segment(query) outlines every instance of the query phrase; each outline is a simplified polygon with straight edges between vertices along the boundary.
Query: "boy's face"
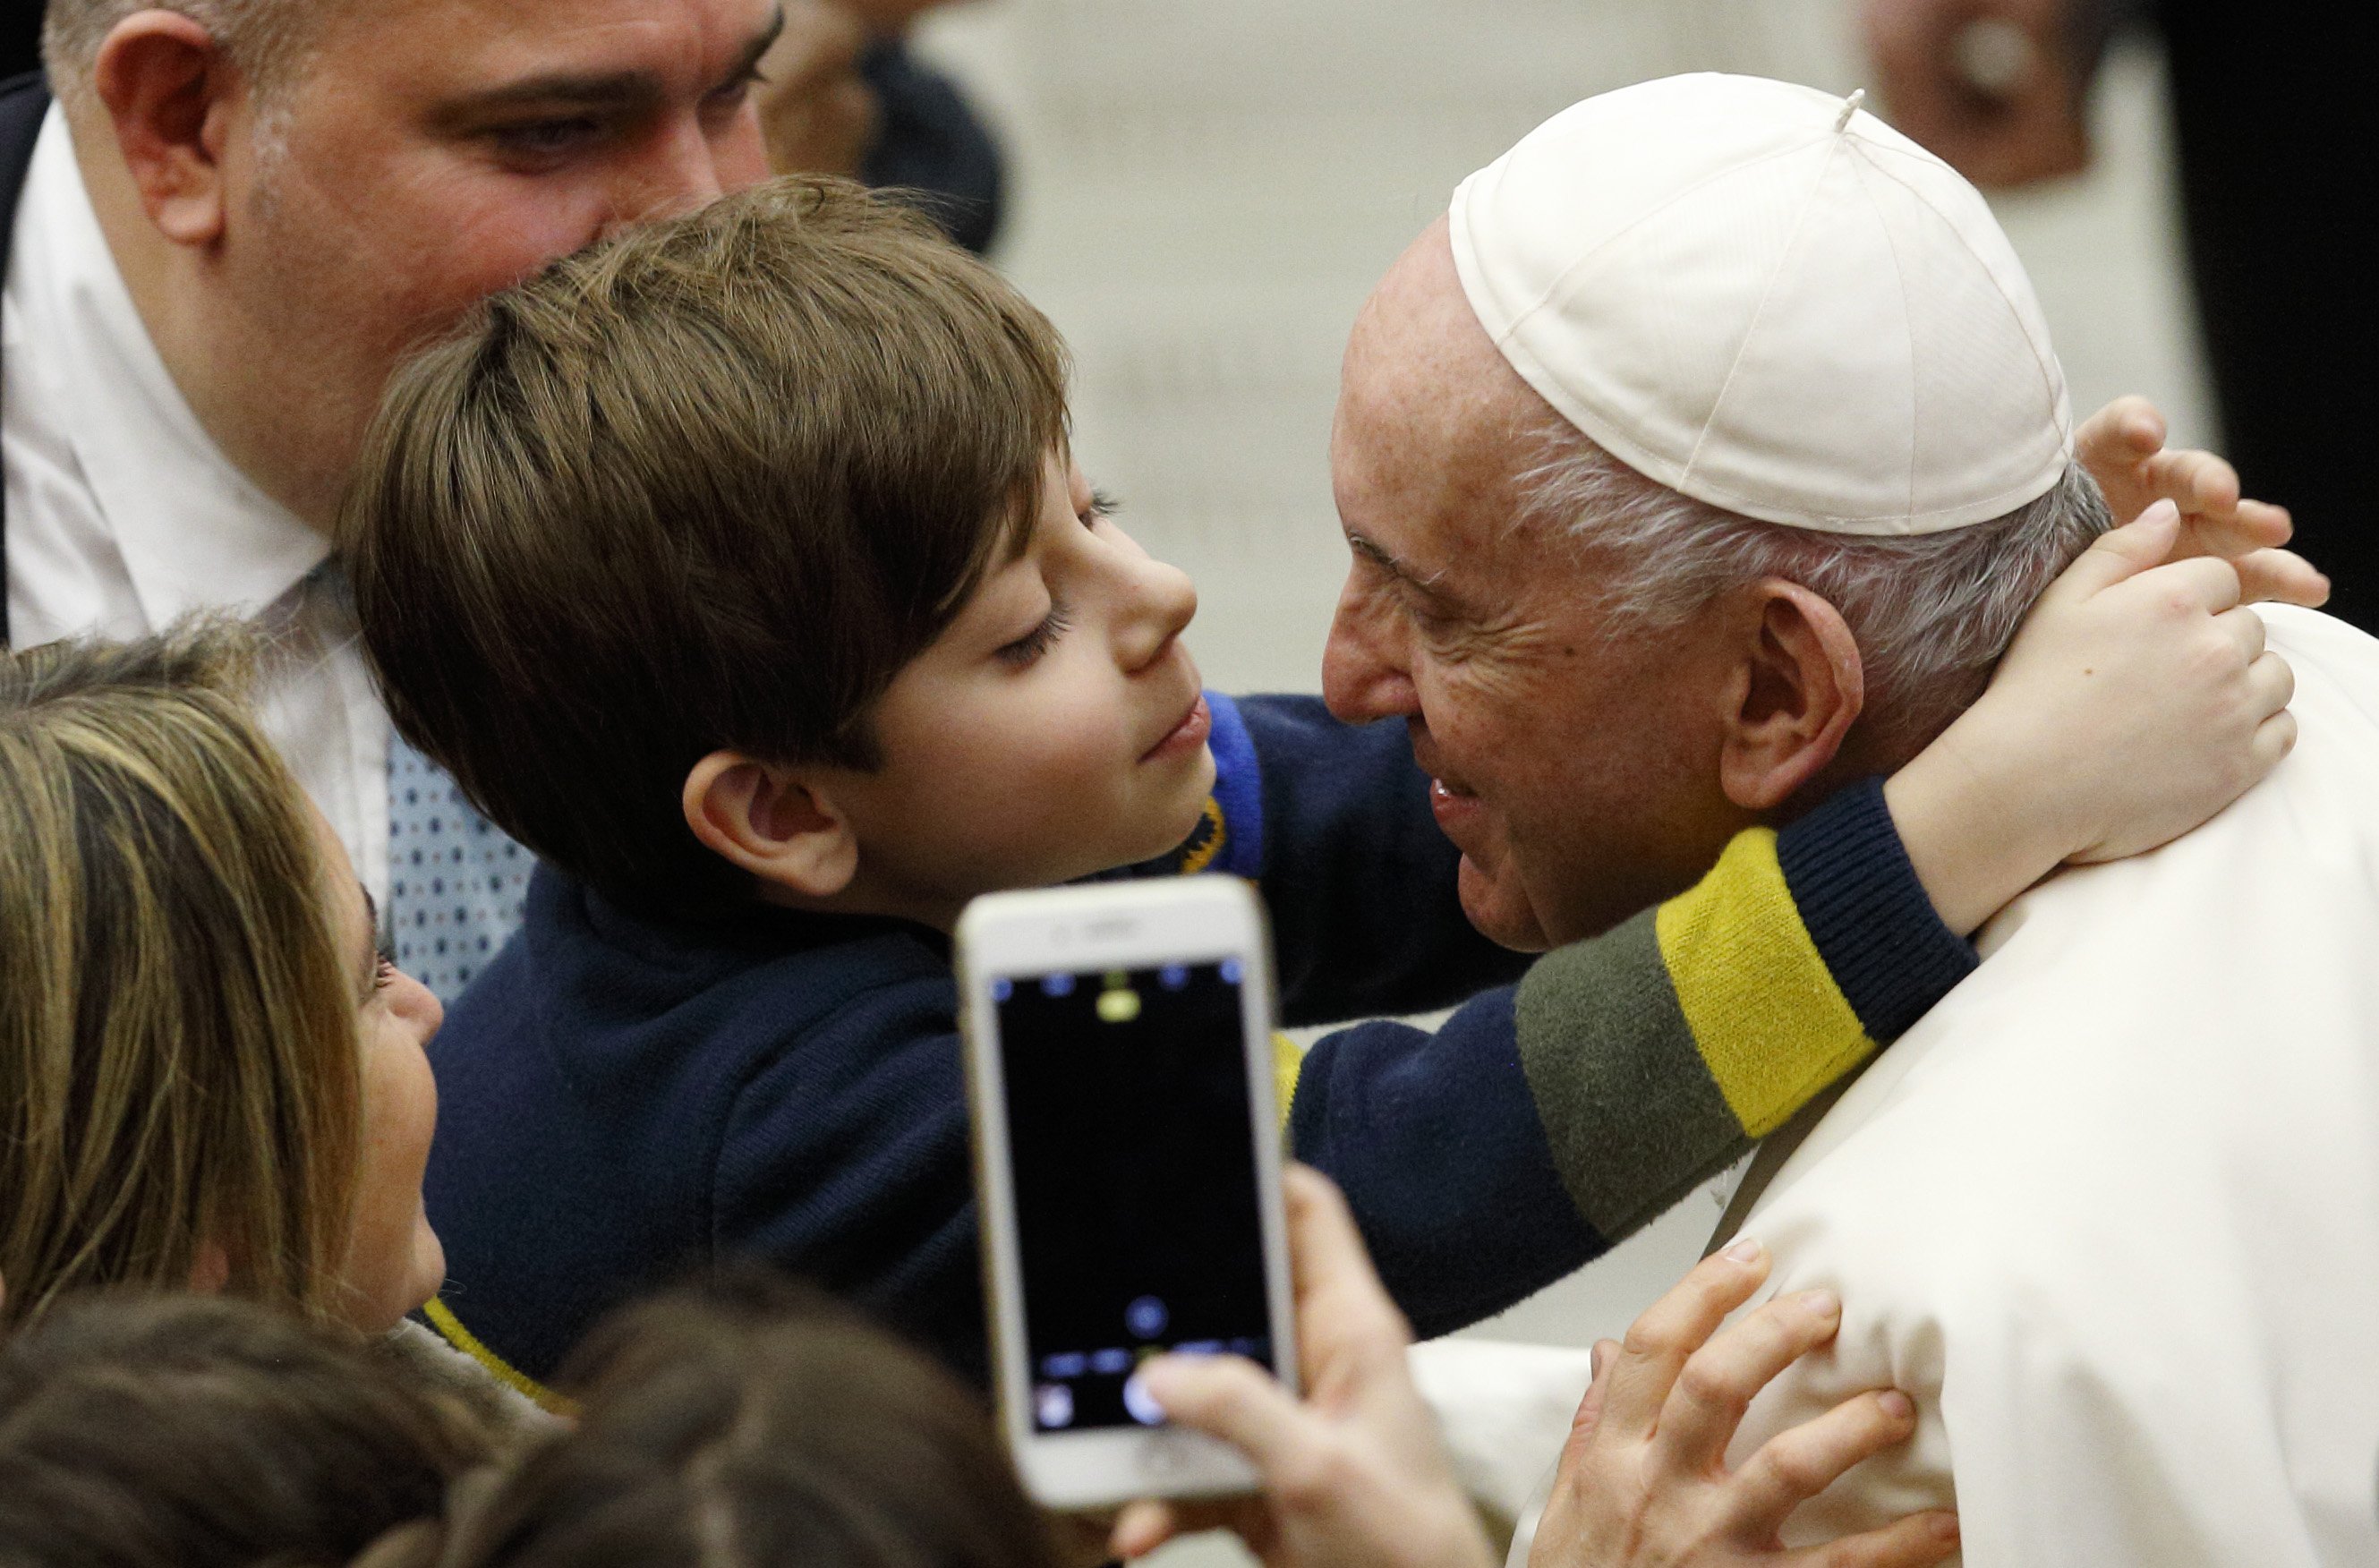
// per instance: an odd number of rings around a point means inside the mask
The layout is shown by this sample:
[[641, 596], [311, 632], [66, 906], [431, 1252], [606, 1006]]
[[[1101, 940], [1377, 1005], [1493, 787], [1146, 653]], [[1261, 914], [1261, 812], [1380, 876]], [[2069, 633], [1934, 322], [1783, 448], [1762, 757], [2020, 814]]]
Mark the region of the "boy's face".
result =
[[1215, 775], [1199, 674], [1178, 635], [1195, 615], [1196, 592], [1186, 573], [1151, 558], [1107, 517], [1080, 471], [1054, 453], [1047, 461], [1033, 535], [1020, 557], [995, 563], [948, 628], [894, 680], [874, 716], [885, 764], [874, 772], [839, 774], [829, 787], [859, 841], [858, 878], [868, 904], [948, 926], [967, 899], [987, 891], [1051, 884], [1157, 855], [1179, 844], [1194, 829]]

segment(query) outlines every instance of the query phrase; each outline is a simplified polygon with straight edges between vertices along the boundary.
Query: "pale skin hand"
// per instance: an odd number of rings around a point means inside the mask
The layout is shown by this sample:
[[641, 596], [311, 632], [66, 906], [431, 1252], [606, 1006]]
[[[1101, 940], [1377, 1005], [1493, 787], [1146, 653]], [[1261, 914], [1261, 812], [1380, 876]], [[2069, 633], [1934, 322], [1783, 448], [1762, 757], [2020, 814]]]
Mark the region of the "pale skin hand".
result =
[[1720, 1333], [1720, 1325], [1766, 1279], [1769, 1261], [1758, 1244], [1746, 1239], [1705, 1260], [1634, 1323], [1624, 1345], [1599, 1345], [1595, 1378], [1574, 1422], [1529, 1556], [1530, 1568], [1922, 1568], [1944, 1559], [1959, 1544], [1955, 1517], [1940, 1511], [1915, 1514], [1875, 1531], [1799, 1550], [1786, 1550], [1777, 1537], [1793, 1511], [1861, 1462], [1906, 1439], [1914, 1429], [1914, 1407], [1904, 1393], [1888, 1389], [1856, 1396], [1817, 1419], [1772, 1437], [1738, 1469], [1729, 1470], [1724, 1457], [1751, 1398], [1793, 1361], [1830, 1341], [1840, 1327], [1840, 1303], [1825, 1291], [1779, 1297]]
[[2180, 508], [2184, 525], [2174, 556], [2210, 554], [2240, 561], [2250, 576], [2245, 598], [2318, 604], [2302, 561], [2257, 557], [2254, 552], [2284, 547], [2292, 536], [2291, 515], [2280, 505], [2242, 498], [2240, 476], [2229, 463], [2208, 451], [2165, 451], [2166, 422], [2149, 399], [2134, 394], [2118, 398], [2085, 420], [2075, 434], [2076, 455], [2101, 488], [2112, 515], [2119, 521], [2137, 518], [2158, 500], [2171, 500]]
[[2118, 859], [2153, 848], [2197, 826], [2275, 768], [2295, 742], [2291, 671], [2264, 647], [2263, 621], [2241, 605], [2260, 600], [2318, 606], [2327, 597], [2327, 580], [2281, 545], [2290, 535], [2285, 510], [2240, 498], [2235, 470], [2206, 452], [2162, 452], [2163, 420], [2144, 399], [2125, 398], [2099, 412], [2077, 432], [2077, 452], [2106, 491], [2116, 516], [2138, 519], [2105, 537], [2052, 585], [2027, 620], [1982, 700], [1886, 783], [1886, 798], [1919, 878], [1945, 923], [1962, 935], [2059, 863]]
[[[1866, 30], [1879, 93], [1893, 125], [1980, 186], [2007, 187], [2081, 173], [2092, 159], [2085, 111], [2088, 66], [2075, 56], [2070, 0], [1866, 0]], [[2009, 79], [1984, 88], [1973, 81], [1960, 59], [1961, 38], [1978, 22], [1998, 27], [2023, 42]]]
[[[1704, 1263], [1636, 1322], [1625, 1350], [1598, 1346], [1597, 1381], [1580, 1408], [1531, 1561], [1559, 1568], [1747, 1568], [1750, 1564], [1839, 1562], [1844, 1568], [1925, 1568], [1955, 1545], [1954, 1522], [1933, 1514], [1835, 1545], [1839, 1559], [1784, 1552], [1771, 1538], [1785, 1514], [1851, 1465], [1907, 1436], [1914, 1424], [1904, 1396], [1866, 1394], [1772, 1440], [1739, 1476], [1726, 1473], [1721, 1459], [1749, 1397], [1797, 1357], [1832, 1338], [1840, 1313], [1800, 1300], [1771, 1304], [1713, 1340], [1720, 1323], [1767, 1275], [1766, 1256], [1753, 1244]], [[1142, 1375], [1177, 1423], [1234, 1443], [1254, 1459], [1264, 1490], [1260, 1498], [1205, 1503], [1138, 1502], [1124, 1511], [1112, 1539], [1117, 1554], [1136, 1558], [1184, 1532], [1230, 1527], [1272, 1568], [1483, 1568], [1492, 1558], [1474, 1514], [1456, 1488], [1406, 1359], [1409, 1332], [1374, 1273], [1343, 1199], [1324, 1176], [1295, 1166], [1286, 1183], [1305, 1401], [1299, 1404], [1251, 1363], [1235, 1357], [1156, 1359]]]
[[1286, 1172], [1285, 1184], [1304, 1400], [1295, 1399], [1255, 1364], [1238, 1357], [1157, 1358], [1142, 1371], [1146, 1385], [1177, 1423], [1231, 1442], [1250, 1456], [1262, 1478], [1262, 1497], [1217, 1502], [1137, 1502], [1120, 1515], [1112, 1540], [1118, 1556], [1140, 1557], [1179, 1534], [1218, 1526], [1233, 1529], [1270, 1568], [1489, 1568], [1491, 1552], [1475, 1514], [1455, 1484], [1431, 1416], [1409, 1375], [1409, 1329], [1379, 1282], [1342, 1195], [1324, 1176], [1299, 1165]]

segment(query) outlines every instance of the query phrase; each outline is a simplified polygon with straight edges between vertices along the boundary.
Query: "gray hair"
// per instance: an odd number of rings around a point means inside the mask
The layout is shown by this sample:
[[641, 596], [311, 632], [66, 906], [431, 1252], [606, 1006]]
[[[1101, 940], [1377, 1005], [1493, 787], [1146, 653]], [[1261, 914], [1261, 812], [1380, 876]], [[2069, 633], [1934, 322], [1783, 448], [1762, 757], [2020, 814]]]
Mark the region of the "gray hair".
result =
[[145, 9], [166, 9], [187, 17], [204, 27], [261, 97], [283, 85], [322, 17], [338, 0], [48, 0], [42, 37], [43, 57], [53, 91], [73, 105], [89, 99], [100, 48], [122, 20]]
[[1630, 468], [1565, 422], [1541, 437], [1541, 458], [1520, 476], [1521, 516], [1609, 554], [1618, 564], [1600, 589], [1615, 632], [1673, 630], [1728, 591], [1771, 577], [1795, 582], [1836, 607], [1858, 640], [1870, 723], [1912, 739], [1928, 739], [1974, 700], [2033, 603], [2059, 573], [2112, 525], [2095, 481], [2077, 463], [2042, 497], [1988, 522], [1931, 535], [1876, 537], [1822, 534], [1742, 517], [1663, 487]]

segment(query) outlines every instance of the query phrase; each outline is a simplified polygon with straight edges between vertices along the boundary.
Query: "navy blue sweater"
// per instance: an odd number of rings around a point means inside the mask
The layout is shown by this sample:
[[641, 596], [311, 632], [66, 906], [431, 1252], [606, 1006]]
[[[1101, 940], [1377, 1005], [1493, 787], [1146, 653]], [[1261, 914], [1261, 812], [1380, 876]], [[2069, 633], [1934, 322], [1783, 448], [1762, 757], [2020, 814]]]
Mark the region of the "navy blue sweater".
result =
[[[598, 1314], [629, 1294], [727, 1255], [755, 1255], [812, 1276], [979, 1376], [984, 1333], [956, 1000], [946, 937], [905, 922], [794, 913], [757, 904], [701, 928], [646, 920], [546, 867], [532, 881], [524, 929], [456, 1007], [432, 1049], [442, 1108], [427, 1185], [429, 1216], [448, 1248], [450, 1283], [431, 1319], [467, 1349], [531, 1381], [544, 1378]], [[1513, 981], [1529, 962], [1477, 936], [1455, 901], [1455, 851], [1436, 828], [1401, 726], [1341, 727], [1311, 698], [1215, 698], [1216, 813], [1183, 856], [1258, 878], [1272, 911], [1286, 1022], [1315, 1022], [1442, 1007], [1485, 989], [1435, 1034], [1380, 1022], [1330, 1035], [1310, 1055], [1295, 1098], [1294, 1151], [1346, 1186], [1390, 1288], [1425, 1334], [1476, 1320], [1567, 1273], [1745, 1144], [1733, 1115], [1682, 1140], [1613, 1224], [1578, 1197], [1578, 1163], [1559, 1158], [1522, 1055]], [[1817, 948], [1873, 955], [1878, 930], [1909, 930], [1853, 1005], [1869, 1033], [1951, 984], [1972, 958], [1937, 925], [1877, 802], [1860, 797], [1788, 830], [1784, 862], [1822, 868], [1796, 898], [1832, 911]], [[1656, 1041], [1620, 1072], [1671, 1080], [1697, 1071], [1692, 1048]], [[1634, 968], [1660, 973], [1660, 953], [1648, 940]], [[1823, 867], [1880, 860], [1884, 870], [1852, 875]], [[1864, 834], [1881, 853], [1847, 854]]]

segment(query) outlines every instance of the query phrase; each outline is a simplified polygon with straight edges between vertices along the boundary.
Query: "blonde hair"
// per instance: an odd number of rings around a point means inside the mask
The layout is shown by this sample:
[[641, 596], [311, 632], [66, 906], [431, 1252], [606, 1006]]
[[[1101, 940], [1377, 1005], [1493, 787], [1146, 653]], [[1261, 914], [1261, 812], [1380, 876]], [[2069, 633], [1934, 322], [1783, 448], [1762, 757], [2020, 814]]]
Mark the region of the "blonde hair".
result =
[[0, 1323], [30, 1321], [67, 1290], [103, 1284], [185, 1287], [210, 1247], [223, 1250], [226, 1292], [320, 1319], [335, 1318], [357, 1186], [361, 1090], [356, 980], [332, 928], [323, 871], [299, 790], [245, 706], [251, 646], [236, 630], [204, 622], [130, 645], [73, 642], [0, 657]]

